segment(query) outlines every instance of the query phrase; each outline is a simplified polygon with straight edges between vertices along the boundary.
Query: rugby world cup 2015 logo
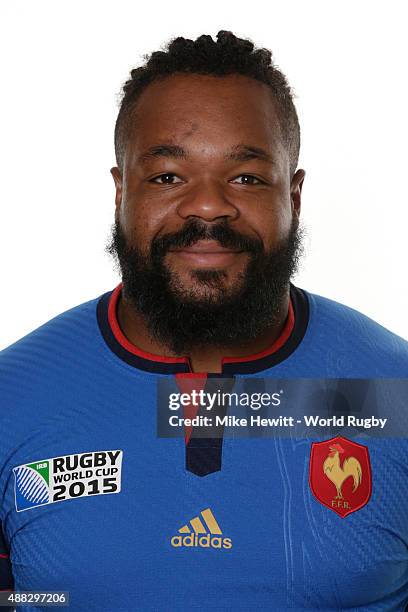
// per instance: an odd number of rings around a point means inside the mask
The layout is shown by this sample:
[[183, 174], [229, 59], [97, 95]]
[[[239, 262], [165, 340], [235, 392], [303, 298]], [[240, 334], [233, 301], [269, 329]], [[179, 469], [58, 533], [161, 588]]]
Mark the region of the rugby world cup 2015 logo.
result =
[[115, 493], [119, 493], [121, 489], [121, 470], [123, 450], [103, 450], [55, 457], [17, 466], [13, 468], [15, 480], [15, 504], [17, 512], [49, 504], [76, 498]]
[[49, 461], [43, 461], [43, 462], [24, 465], [19, 466], [14, 469], [15, 483], [16, 507], [20, 510], [26, 509], [48, 503], [50, 495], [49, 486]]

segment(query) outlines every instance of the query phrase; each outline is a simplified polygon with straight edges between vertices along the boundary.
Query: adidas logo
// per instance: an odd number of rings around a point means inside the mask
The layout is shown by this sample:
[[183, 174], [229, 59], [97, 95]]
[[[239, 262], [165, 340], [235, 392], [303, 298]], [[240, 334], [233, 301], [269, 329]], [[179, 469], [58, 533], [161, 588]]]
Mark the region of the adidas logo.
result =
[[174, 547], [197, 547], [221, 549], [222, 548], [228, 549], [232, 548], [232, 542], [230, 538], [222, 537], [222, 531], [210, 508], [206, 508], [197, 516], [190, 520], [189, 524], [182, 526], [177, 532], [182, 535], [176, 535], [171, 538], [171, 545]]

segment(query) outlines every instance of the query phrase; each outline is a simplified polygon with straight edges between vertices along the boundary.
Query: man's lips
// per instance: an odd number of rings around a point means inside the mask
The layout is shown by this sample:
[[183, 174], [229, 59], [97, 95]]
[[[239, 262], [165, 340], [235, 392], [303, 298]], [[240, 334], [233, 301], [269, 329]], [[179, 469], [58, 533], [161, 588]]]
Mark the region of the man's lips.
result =
[[218, 241], [210, 240], [201, 240], [188, 247], [183, 247], [176, 249], [170, 249], [170, 252], [177, 252], [200, 253], [236, 253], [241, 251], [234, 250], [229, 248], [222, 247]]
[[170, 249], [168, 253], [172, 253], [188, 262], [198, 265], [225, 265], [233, 262], [237, 255], [243, 252], [223, 247], [217, 241], [209, 240], [201, 240], [188, 247], [183, 247], [176, 249]]

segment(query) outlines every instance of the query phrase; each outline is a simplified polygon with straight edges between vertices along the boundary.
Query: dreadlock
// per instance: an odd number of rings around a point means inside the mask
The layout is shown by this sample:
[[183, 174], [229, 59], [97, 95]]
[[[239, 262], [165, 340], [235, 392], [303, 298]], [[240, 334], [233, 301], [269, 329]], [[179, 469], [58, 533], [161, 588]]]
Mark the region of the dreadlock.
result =
[[300, 144], [300, 127], [291, 89], [285, 75], [272, 63], [272, 53], [267, 48], [256, 49], [250, 40], [238, 38], [231, 31], [218, 31], [216, 42], [210, 35], [201, 35], [195, 41], [179, 37], [170, 41], [164, 51], [157, 51], [145, 56], [146, 63], [130, 71], [130, 79], [123, 85], [119, 112], [115, 127], [115, 152], [117, 165], [122, 171], [124, 153], [132, 117], [132, 112], [141, 93], [153, 80], [178, 73], [187, 73], [220, 76], [235, 74], [245, 75], [268, 85], [275, 96], [282, 135], [290, 157], [291, 175], [296, 170]]

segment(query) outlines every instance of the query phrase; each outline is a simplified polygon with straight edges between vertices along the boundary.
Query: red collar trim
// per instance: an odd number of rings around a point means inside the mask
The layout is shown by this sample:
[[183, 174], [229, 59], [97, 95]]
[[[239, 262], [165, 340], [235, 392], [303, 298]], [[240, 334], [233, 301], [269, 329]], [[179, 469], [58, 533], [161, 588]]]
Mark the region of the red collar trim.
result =
[[109, 301], [108, 314], [108, 318], [109, 324], [116, 339], [126, 350], [142, 358], [165, 363], [185, 363], [189, 364], [189, 361], [187, 357], [175, 358], [177, 357], [166, 357], [150, 353], [142, 350], [128, 340], [123, 333], [119, 325], [117, 317], [117, 306], [122, 287], [122, 282], [113, 291]]
[[[130, 342], [123, 333], [119, 325], [117, 317], [117, 306], [123, 283], [119, 283], [112, 293], [109, 301], [108, 312], [108, 322], [115, 337], [122, 347], [131, 353], [145, 359], [163, 363], [181, 363], [186, 364], [190, 367], [189, 357], [166, 357], [144, 351], [139, 348]], [[283, 329], [280, 335], [270, 347], [253, 355], [241, 357], [226, 357], [222, 358], [222, 365], [229, 363], [238, 363], [254, 361], [270, 355], [276, 352], [285, 344], [292, 332], [295, 324], [294, 308], [290, 298], [289, 303], [288, 315]], [[199, 377], [202, 373], [196, 373]]]
[[289, 299], [289, 304], [288, 315], [283, 329], [280, 335], [270, 347], [252, 355], [243, 357], [226, 357], [222, 358], [222, 365], [229, 363], [234, 363], [252, 361], [268, 356], [278, 351], [286, 342], [291, 334], [294, 327], [295, 321], [294, 311], [291, 299]]

